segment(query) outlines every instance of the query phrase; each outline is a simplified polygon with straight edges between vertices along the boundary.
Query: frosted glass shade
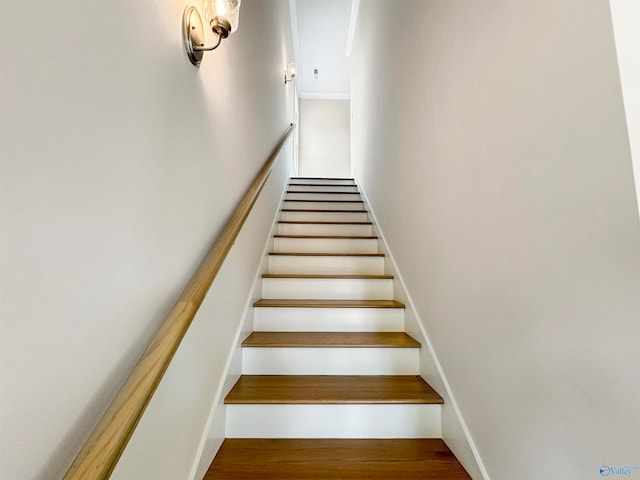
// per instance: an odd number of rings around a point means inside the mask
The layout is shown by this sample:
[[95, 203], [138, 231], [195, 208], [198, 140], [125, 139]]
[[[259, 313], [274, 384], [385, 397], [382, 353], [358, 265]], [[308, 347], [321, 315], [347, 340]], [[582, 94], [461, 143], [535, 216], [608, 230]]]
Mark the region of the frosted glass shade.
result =
[[219, 24], [221, 19], [227, 21], [231, 27], [228, 33], [229, 35], [237, 30], [239, 22], [239, 11], [241, 0], [205, 0], [205, 16], [210, 25]]

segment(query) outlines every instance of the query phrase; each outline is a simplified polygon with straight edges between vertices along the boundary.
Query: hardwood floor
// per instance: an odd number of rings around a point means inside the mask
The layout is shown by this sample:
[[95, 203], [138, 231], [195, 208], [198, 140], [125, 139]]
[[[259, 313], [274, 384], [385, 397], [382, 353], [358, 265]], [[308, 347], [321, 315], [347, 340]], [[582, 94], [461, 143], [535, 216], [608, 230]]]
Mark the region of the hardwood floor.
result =
[[269, 255], [274, 256], [310, 256], [333, 257], [384, 257], [385, 255], [381, 253], [352, 253], [330, 252], [325, 253], [303, 252], [269, 252]]
[[385, 375], [376, 376], [334, 375], [242, 375], [225, 399], [225, 404], [441, 404], [444, 400], [421, 377], [409, 375], [405, 376]]
[[[330, 210], [324, 209], [316, 209], [312, 210], [308, 209], [290, 208], [283, 208], [280, 212], [294, 212], [317, 213], [321, 212], [326, 213], [362, 213], [366, 214], [368, 212], [365, 210], [346, 210], [334, 209]], [[291, 201], [296, 201], [294, 200], [288, 200]], [[357, 202], [360, 203], [362, 202]]]
[[317, 203], [360, 203], [364, 203], [363, 201], [353, 200], [333, 200], [311, 199], [301, 199], [303, 200], [295, 199], [287, 199], [285, 201], [290, 202], [294, 202]]
[[315, 300], [295, 299], [261, 299], [252, 304], [256, 307], [276, 307], [309, 308], [404, 308], [405, 304], [392, 300], [325, 300], [319, 299]]
[[393, 279], [394, 277], [390, 275], [352, 274], [353, 275], [337, 274], [263, 274], [261, 278], [293, 278], [316, 279]]
[[416, 348], [421, 344], [404, 332], [254, 332], [242, 342], [242, 347], [328, 347], [339, 347]]
[[331, 194], [348, 195], [360, 195], [360, 193], [356, 191], [357, 192], [334, 191], [324, 191], [316, 190], [312, 191], [296, 189], [289, 189], [286, 193], [299, 193], [313, 195]]
[[282, 224], [307, 225], [362, 225], [373, 226], [372, 222], [367, 222], [363, 221], [357, 222], [322, 221], [296, 221], [298, 222], [290, 221], [279, 221], [278, 224]]
[[226, 439], [203, 480], [235, 480], [250, 479], [255, 480], [294, 479], [298, 480], [315, 479], [360, 479], [400, 480], [409, 479], [436, 480], [466, 480], [471, 479], [441, 439], [395, 439], [389, 440], [363, 439]]
[[277, 234], [272, 237], [277, 238], [299, 238], [304, 239], [308, 238], [321, 239], [365, 239], [369, 240], [379, 238], [376, 236], [372, 236], [350, 235], [285, 235]]

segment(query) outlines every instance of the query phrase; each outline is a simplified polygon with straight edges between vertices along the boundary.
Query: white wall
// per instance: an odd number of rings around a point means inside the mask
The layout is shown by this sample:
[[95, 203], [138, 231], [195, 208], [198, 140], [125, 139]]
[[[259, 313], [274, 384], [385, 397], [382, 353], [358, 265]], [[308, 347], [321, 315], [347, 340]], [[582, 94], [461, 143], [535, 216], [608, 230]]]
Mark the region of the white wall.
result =
[[624, 101], [628, 132], [635, 132], [629, 135], [630, 146], [633, 159], [637, 202], [640, 212], [640, 56], [637, 51], [640, 44], [640, 0], [610, 0], [612, 18], [614, 30], [617, 55]]
[[300, 176], [339, 177], [351, 177], [350, 116], [350, 104], [349, 100], [306, 99], [302, 98], [299, 102], [300, 107], [299, 172]]
[[425, 330], [425, 323], [421, 318], [414, 301], [407, 290], [407, 286], [395, 260], [394, 254], [390, 249], [384, 233], [379, 227], [379, 221], [371, 208], [365, 191], [356, 176], [356, 183], [360, 184], [360, 191], [365, 202], [365, 208], [372, 217], [373, 224], [373, 234], [379, 237], [379, 251], [385, 254], [385, 273], [394, 276], [394, 287], [393, 298], [405, 305], [404, 318], [404, 330], [421, 344], [420, 353], [419, 370], [420, 374], [440, 395], [444, 401], [441, 412], [441, 419], [442, 437], [472, 478], [481, 479], [484, 475], [477, 451], [468, 436], [468, 429], [465, 424], [447, 381], [428, 334]]
[[[180, 26], [185, 2], [165, 0], [93, 2], [1, 1], [0, 40], [2, 67], [0, 95], [1, 201], [1, 445], [0, 478], [22, 479], [59, 478], [97, 421], [266, 158], [291, 121], [291, 91], [282, 83], [282, 72], [291, 58], [288, 1], [242, 1], [240, 29], [215, 52], [207, 54], [199, 70], [190, 64], [183, 53]], [[159, 439], [153, 460], [164, 473], [153, 478], [188, 478], [218, 384], [249, 294], [269, 226], [287, 171], [279, 169], [256, 208], [265, 215], [252, 218], [213, 287], [205, 312], [193, 322], [202, 336], [189, 335], [159, 389], [163, 396], [152, 409], [177, 408], [171, 422], [155, 425], [167, 438]]]
[[[600, 478], [599, 466], [639, 465], [640, 425], [640, 348], [640, 227], [634, 192], [632, 168], [608, 3], [597, 0], [537, 1], [490, 0], [486, 2], [406, 0], [398, 10], [396, 1], [362, 1], [352, 58], [352, 142], [354, 170], [365, 189], [486, 468], [491, 479]], [[392, 36], [380, 34], [391, 17], [400, 26]]]
[[[225, 262], [132, 437], [110, 479], [115, 480], [146, 479], [202, 479], [224, 439], [225, 408], [223, 402], [225, 396], [238, 379], [241, 372], [241, 362], [233, 358], [240, 343], [252, 330], [253, 304], [259, 297], [260, 283], [260, 264], [269, 262], [264, 248], [272, 242], [268, 235], [277, 214], [278, 198], [282, 194], [292, 166], [292, 149], [290, 140], [288, 147], [282, 154]], [[214, 414], [219, 422], [209, 427]]]
[[[349, 58], [345, 54], [351, 9], [351, 0], [296, 0], [296, 16], [299, 45], [298, 72], [297, 83], [301, 98], [349, 98], [350, 64]], [[313, 73], [314, 67], [319, 69], [319, 77], [315, 79]]]

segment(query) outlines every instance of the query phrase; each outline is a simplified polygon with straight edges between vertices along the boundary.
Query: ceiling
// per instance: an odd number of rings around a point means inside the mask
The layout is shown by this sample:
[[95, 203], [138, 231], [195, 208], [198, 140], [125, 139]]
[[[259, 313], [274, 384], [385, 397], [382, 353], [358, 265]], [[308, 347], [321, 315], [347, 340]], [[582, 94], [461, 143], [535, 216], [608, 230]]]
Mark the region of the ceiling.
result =
[[[359, 0], [290, 0], [292, 27], [295, 53], [298, 67], [297, 87], [299, 98], [310, 98], [349, 99], [350, 60], [347, 54], [347, 44], [353, 29], [350, 25], [352, 6], [357, 7]], [[318, 69], [318, 74], [314, 76], [314, 69]]]

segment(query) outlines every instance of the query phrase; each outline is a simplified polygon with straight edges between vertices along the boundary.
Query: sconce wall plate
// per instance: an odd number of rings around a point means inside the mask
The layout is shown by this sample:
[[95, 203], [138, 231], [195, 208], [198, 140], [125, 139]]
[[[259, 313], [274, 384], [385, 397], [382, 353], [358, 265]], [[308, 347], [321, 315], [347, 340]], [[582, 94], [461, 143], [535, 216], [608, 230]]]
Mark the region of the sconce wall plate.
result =
[[201, 50], [197, 50], [196, 47], [203, 47], [205, 35], [201, 16], [195, 6], [187, 6], [183, 13], [183, 44], [188, 57], [192, 64], [198, 66], [202, 60], [204, 52]]
[[237, 29], [239, 20], [239, 11], [241, 0], [205, 0], [205, 13], [207, 17], [209, 26], [211, 30], [217, 38], [216, 42], [210, 46], [205, 46], [205, 32], [203, 26], [202, 18], [197, 8], [192, 5], [186, 7], [183, 12], [182, 27], [183, 45], [186, 53], [191, 63], [196, 66], [200, 65], [204, 52], [214, 50], [221, 44], [222, 40], [226, 38]]

